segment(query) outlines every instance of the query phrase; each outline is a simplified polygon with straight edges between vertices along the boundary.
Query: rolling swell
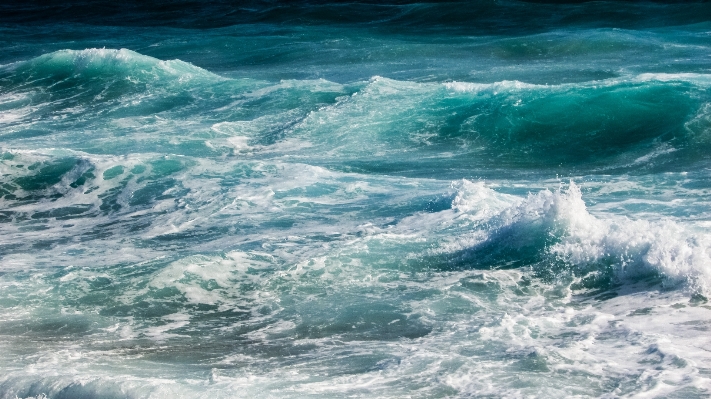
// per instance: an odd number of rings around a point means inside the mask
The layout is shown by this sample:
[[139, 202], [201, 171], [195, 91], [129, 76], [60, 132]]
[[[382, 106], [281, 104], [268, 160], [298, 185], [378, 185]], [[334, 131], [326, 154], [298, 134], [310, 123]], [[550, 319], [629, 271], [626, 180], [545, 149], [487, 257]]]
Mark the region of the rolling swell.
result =
[[[324, 81], [285, 81], [275, 84], [247, 79], [227, 79], [179, 60], [163, 61], [127, 50], [88, 49], [79, 51], [64, 50], [0, 67], [0, 75], [3, 116], [0, 120], [6, 127], [4, 138], [37, 143], [47, 136], [63, 142], [68, 146], [99, 153], [121, 153], [134, 150], [161, 152], [165, 148], [171, 148], [171, 152], [188, 155], [219, 156], [231, 150], [230, 133], [213, 126], [220, 122], [258, 119], [262, 117], [279, 121], [280, 126], [266, 128], [276, 136], [280, 127], [290, 125], [314, 108], [334, 102], [335, 97], [347, 93], [343, 86]], [[155, 135], [164, 136], [154, 141]]]
[[[501, 168], [569, 168], [584, 170], [595, 168], [623, 171], [648, 168], [683, 167], [705, 158], [704, 153], [709, 144], [705, 137], [705, 76], [668, 78], [662, 81], [638, 76], [625, 79], [612, 79], [587, 83], [546, 86], [507, 81], [488, 84], [451, 82], [443, 85], [394, 81], [376, 77], [356, 95], [333, 106], [313, 113], [296, 127], [294, 134], [322, 144], [319, 148], [336, 154], [340, 159], [359, 158], [356, 167], [369, 168], [362, 162], [372, 154], [383, 153], [377, 160], [390, 165], [390, 171], [411, 170], [418, 167], [398, 159], [403, 153], [416, 152], [425, 156], [424, 163], [443, 161], [437, 154], [446, 154], [448, 161], [458, 168], [483, 170], [495, 165]], [[389, 111], [381, 112], [385, 105]]]
[[[582, 83], [537, 85], [514, 81], [490, 83], [451, 82], [442, 84], [405, 82], [378, 77], [346, 86], [326, 81], [284, 81], [276, 86], [257, 81], [227, 79], [180, 61], [162, 61], [127, 50], [92, 49], [79, 51], [61, 51], [1, 67], [3, 122], [13, 128], [5, 137], [30, 138], [47, 135], [62, 136], [64, 130], [93, 131], [82, 146], [93, 151], [119, 151], [146, 143], [144, 134], [172, 129], [174, 151], [183, 154], [223, 154], [233, 147], [246, 157], [260, 157], [265, 149], [289, 138], [299, 140], [312, 148], [299, 155], [325, 165], [338, 158], [355, 170], [387, 170], [391, 173], [412, 174], [444, 161], [442, 153], [453, 167], [483, 174], [487, 171], [526, 168], [584, 170], [602, 169], [616, 173], [633, 170], [678, 170], [707, 158], [709, 142], [707, 86], [709, 79], [701, 74], [647, 74]], [[120, 148], [100, 150], [103, 141], [121, 131]], [[180, 120], [198, 108], [211, 110], [198, 119], [192, 118], [188, 130]], [[66, 124], [53, 122], [53, 130], [39, 119], [63, 119], [70, 114], [74, 118]], [[413, 152], [424, 158], [421, 164], [411, 164], [405, 159]]]
[[13, 106], [26, 111], [28, 116], [38, 120], [40, 114], [62, 114], [71, 113], [86, 116], [93, 114], [117, 118], [115, 110], [122, 109], [125, 115], [137, 114], [131, 110], [133, 103], [144, 102], [150, 104], [138, 114], [155, 114], [182, 105], [188, 105], [192, 99], [189, 91], [198, 87], [206, 89], [219, 83], [223, 79], [202, 69], [181, 61], [162, 61], [127, 50], [88, 49], [79, 51], [63, 50], [43, 55], [28, 61], [23, 61], [3, 66], [0, 70], [0, 80], [3, 86], [1, 95], [11, 100], [4, 103], [5, 107]]
[[71, 77], [88, 80], [104, 77], [117, 79], [133, 77], [135, 83], [144, 83], [161, 79], [180, 78], [187, 80], [194, 77], [206, 79], [219, 80], [219, 76], [210, 73], [202, 69], [178, 60], [168, 61], [162, 61], [125, 49], [116, 50], [110, 49], [88, 49], [84, 50], [62, 50], [40, 56], [31, 60], [4, 66], [5, 78], [12, 82], [32, 81], [37, 83], [50, 85]]

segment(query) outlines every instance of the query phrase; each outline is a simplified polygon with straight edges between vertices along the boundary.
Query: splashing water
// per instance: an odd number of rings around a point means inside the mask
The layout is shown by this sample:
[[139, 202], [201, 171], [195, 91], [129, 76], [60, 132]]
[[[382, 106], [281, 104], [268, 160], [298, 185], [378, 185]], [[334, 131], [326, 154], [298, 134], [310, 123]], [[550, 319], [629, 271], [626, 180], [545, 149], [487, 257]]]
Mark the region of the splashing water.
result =
[[278, 4], [270, 2], [222, 3], [9, 5], [0, 16], [0, 171], [0, 398], [63, 398], [604, 397], [707, 397], [711, 389], [710, 323], [711, 257], [709, 42], [708, 3], [623, 3], [609, 2], [554, 4], [507, 1], [492, 3], [340, 3]]

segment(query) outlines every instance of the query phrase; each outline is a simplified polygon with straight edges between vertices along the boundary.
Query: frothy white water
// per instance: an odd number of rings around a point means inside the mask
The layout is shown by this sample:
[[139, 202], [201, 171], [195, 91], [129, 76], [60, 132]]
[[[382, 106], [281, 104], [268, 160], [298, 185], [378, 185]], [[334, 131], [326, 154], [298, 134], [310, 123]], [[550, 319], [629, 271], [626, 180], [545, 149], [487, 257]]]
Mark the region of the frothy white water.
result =
[[693, 291], [697, 290], [706, 293], [711, 285], [711, 236], [704, 229], [693, 224], [683, 224], [669, 219], [656, 221], [636, 220], [623, 216], [604, 215], [594, 216], [588, 210], [579, 187], [571, 181], [567, 189], [561, 188], [555, 191], [545, 190], [522, 199], [498, 194], [480, 184], [464, 182], [453, 202], [453, 207], [486, 227], [474, 247], [483, 243], [492, 242], [515, 249], [529, 245], [533, 235], [539, 235], [546, 244], [536, 249], [550, 256], [549, 261], [554, 260], [562, 261], [583, 272], [603, 273], [611, 271], [618, 280], [634, 279], [656, 274], [664, 277], [665, 283], [672, 286], [684, 284]]

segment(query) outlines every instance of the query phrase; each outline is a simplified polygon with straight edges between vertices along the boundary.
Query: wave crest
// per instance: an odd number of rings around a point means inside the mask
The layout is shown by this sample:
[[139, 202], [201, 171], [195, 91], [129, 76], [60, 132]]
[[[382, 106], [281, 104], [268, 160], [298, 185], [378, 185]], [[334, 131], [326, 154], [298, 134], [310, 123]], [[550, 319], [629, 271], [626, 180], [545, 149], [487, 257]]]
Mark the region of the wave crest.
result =
[[[588, 211], [579, 187], [572, 180], [567, 189], [544, 190], [517, 201], [496, 215], [480, 224], [486, 231], [485, 239], [461, 253], [459, 260], [480, 267], [516, 267], [530, 265], [544, 273], [556, 272], [556, 265], [561, 266], [578, 276], [582, 287], [598, 284], [602, 281], [613, 282], [633, 281], [652, 276], [659, 276], [668, 287], [683, 285], [695, 291], [706, 292], [711, 288], [711, 236], [692, 225], [681, 224], [672, 220], [650, 221], [608, 216], [598, 217]], [[467, 212], [471, 210], [453, 202], [453, 208]]]
[[194, 78], [223, 79], [216, 75], [189, 63], [179, 60], [172, 60], [164, 61], [126, 49], [91, 48], [82, 50], [61, 50], [39, 56], [30, 60], [7, 65], [3, 68], [26, 78], [28, 74], [38, 78], [51, 77], [64, 78], [78, 75], [88, 77], [106, 76], [115, 77], [121, 76], [142, 81], [147, 81], [169, 77], [187, 80]]

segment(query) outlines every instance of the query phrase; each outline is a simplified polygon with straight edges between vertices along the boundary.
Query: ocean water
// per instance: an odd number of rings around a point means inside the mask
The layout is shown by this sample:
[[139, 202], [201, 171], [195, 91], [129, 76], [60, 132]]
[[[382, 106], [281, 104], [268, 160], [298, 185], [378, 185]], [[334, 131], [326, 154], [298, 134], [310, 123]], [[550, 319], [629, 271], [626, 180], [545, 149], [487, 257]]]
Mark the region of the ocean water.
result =
[[0, 12], [0, 398], [701, 398], [711, 395], [711, 84], [711, 3], [617, 2], [323, 2], [282, 3], [264, 0], [240, 2], [2, 2]]

